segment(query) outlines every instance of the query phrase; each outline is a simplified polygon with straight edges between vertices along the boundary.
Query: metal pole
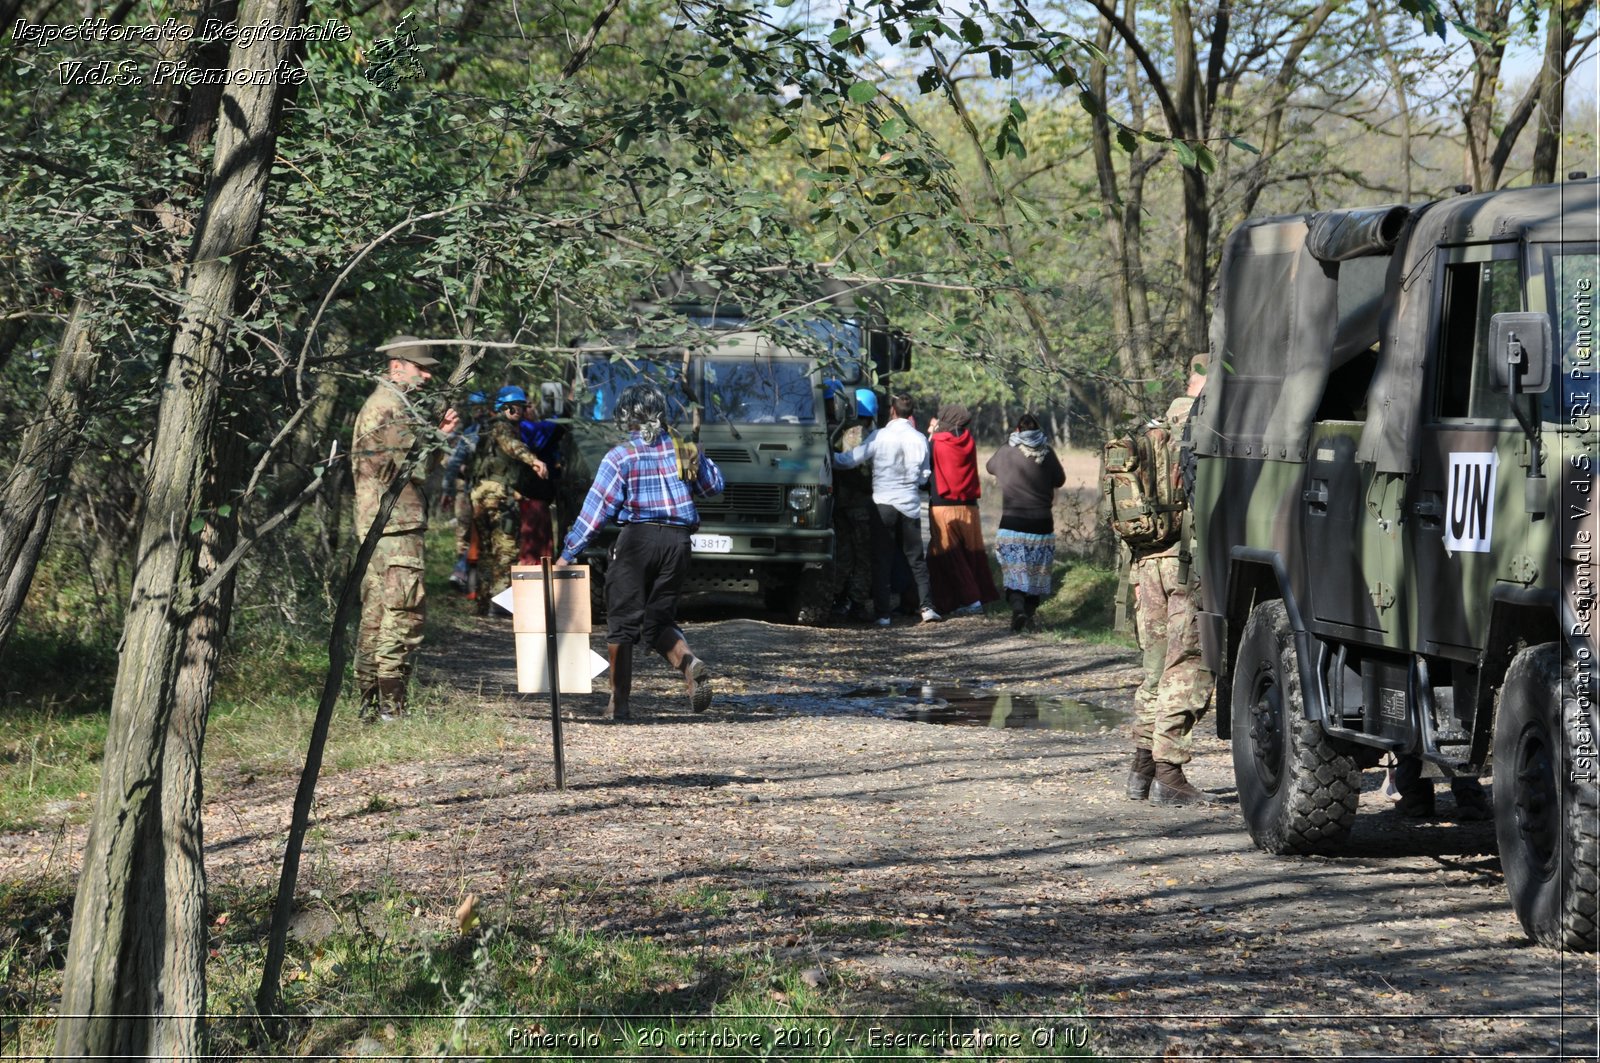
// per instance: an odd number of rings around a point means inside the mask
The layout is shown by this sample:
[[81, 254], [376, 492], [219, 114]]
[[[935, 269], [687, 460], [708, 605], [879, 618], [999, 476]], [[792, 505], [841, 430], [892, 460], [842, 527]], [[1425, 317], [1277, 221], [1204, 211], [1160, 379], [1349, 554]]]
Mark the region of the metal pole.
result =
[[543, 577], [549, 683], [551, 702], [552, 733], [556, 789], [560, 791], [565, 789], [564, 746], [559, 697], [558, 640], [556, 628], [552, 561], [548, 555], [541, 559]]

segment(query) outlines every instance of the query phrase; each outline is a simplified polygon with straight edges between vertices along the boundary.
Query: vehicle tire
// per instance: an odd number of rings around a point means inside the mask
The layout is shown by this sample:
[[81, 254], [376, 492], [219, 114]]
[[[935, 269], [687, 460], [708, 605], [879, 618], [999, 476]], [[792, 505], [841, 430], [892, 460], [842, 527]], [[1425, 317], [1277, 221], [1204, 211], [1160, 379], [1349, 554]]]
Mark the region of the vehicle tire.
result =
[[831, 615], [834, 598], [833, 568], [831, 563], [820, 568], [800, 570], [792, 585], [788, 612], [792, 622], [799, 625], [816, 626], [827, 623]]
[[1600, 860], [1597, 790], [1591, 760], [1586, 779], [1574, 779], [1573, 753], [1586, 748], [1592, 756], [1595, 735], [1589, 710], [1578, 698], [1573, 669], [1564, 665], [1560, 645], [1548, 643], [1520, 651], [1509, 667], [1497, 701], [1493, 758], [1495, 823], [1501, 861], [1513, 909], [1530, 937], [1548, 947], [1593, 953], [1597, 946], [1597, 864]]
[[1326, 853], [1337, 849], [1347, 839], [1356, 815], [1359, 793], [1359, 768], [1348, 746], [1326, 735], [1318, 722], [1305, 719], [1297, 652], [1286, 607], [1281, 600], [1260, 603], [1252, 612], [1242, 635], [1234, 671], [1232, 747], [1235, 775], [1241, 806], [1252, 839], [1262, 850], [1277, 854]]

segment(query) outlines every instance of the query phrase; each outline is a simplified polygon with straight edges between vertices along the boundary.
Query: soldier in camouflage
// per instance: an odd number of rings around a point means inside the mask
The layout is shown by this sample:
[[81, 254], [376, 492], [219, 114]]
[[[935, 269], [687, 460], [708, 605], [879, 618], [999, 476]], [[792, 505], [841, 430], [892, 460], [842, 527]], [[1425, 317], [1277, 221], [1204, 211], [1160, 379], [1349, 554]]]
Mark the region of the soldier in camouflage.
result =
[[[357, 534], [364, 537], [375, 524], [383, 495], [398, 476], [406, 478], [362, 578], [362, 605], [355, 664], [363, 720], [387, 719], [405, 712], [408, 680], [424, 633], [424, 535], [427, 523], [427, 501], [423, 491], [424, 468], [410, 453], [425, 422], [408, 395], [427, 382], [438, 363], [416, 337], [402, 336], [389, 341], [388, 371], [356, 417], [351, 450]], [[455, 431], [457, 418], [453, 411], [447, 413], [441, 431]]]
[[[1143, 654], [1144, 680], [1136, 693], [1135, 754], [1127, 786], [1128, 797], [1161, 805], [1213, 804], [1217, 799], [1189, 783], [1182, 768], [1191, 758], [1191, 735], [1207, 705], [1214, 678], [1202, 664], [1195, 604], [1196, 589], [1179, 554], [1187, 554], [1188, 524], [1185, 520], [1185, 534], [1168, 546], [1135, 551], [1129, 577], [1135, 589], [1135, 629]], [[1204, 383], [1203, 361], [1196, 361], [1186, 393], [1172, 402], [1165, 416], [1177, 438]]]
[[509, 386], [501, 389], [496, 397], [495, 415], [480, 435], [476, 456], [478, 481], [470, 493], [479, 546], [478, 615], [487, 615], [491, 597], [510, 585], [510, 568], [518, 559], [519, 502], [525, 493], [518, 488], [529, 475], [544, 480], [551, 474], [547, 465], [523, 442], [518, 428], [527, 406], [527, 395], [521, 387]]

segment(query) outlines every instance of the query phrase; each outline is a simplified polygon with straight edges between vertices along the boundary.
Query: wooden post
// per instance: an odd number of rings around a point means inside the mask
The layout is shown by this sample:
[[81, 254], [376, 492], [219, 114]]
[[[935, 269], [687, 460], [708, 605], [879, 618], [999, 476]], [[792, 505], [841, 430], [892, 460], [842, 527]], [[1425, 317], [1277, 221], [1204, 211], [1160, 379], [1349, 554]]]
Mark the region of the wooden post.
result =
[[560, 693], [558, 655], [558, 646], [552, 562], [548, 555], [540, 559], [544, 581], [543, 593], [545, 607], [547, 656], [551, 702], [553, 751], [556, 789], [561, 792], [565, 787], [564, 746], [560, 708]]

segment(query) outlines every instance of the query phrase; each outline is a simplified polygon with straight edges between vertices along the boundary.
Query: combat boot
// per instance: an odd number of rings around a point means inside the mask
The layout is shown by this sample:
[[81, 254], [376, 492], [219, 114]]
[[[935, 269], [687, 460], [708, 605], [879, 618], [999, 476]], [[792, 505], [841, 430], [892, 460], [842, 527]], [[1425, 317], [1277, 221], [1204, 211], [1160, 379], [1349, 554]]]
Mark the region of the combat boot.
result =
[[406, 715], [407, 693], [408, 682], [406, 677], [382, 677], [377, 681], [378, 703], [378, 719], [386, 721]]
[[370, 723], [378, 720], [380, 708], [380, 698], [379, 687], [376, 680], [364, 681], [360, 689], [359, 718], [364, 722]]
[[611, 695], [605, 710], [606, 718], [618, 721], [631, 720], [630, 700], [632, 680], [633, 647], [631, 643], [608, 643], [608, 653], [611, 687]]
[[712, 692], [709, 671], [704, 662], [697, 658], [688, 647], [681, 630], [674, 628], [664, 630], [656, 639], [655, 647], [669, 665], [683, 675], [690, 708], [695, 714], [704, 712], [710, 707]]
[[1215, 796], [1193, 786], [1186, 778], [1181, 765], [1168, 762], [1154, 761], [1154, 778], [1151, 786], [1149, 799], [1152, 804], [1161, 806], [1210, 805], [1219, 803]]
[[1126, 796], [1131, 800], [1142, 801], [1149, 797], [1156, 770], [1151, 749], [1137, 746], [1126, 785]]

